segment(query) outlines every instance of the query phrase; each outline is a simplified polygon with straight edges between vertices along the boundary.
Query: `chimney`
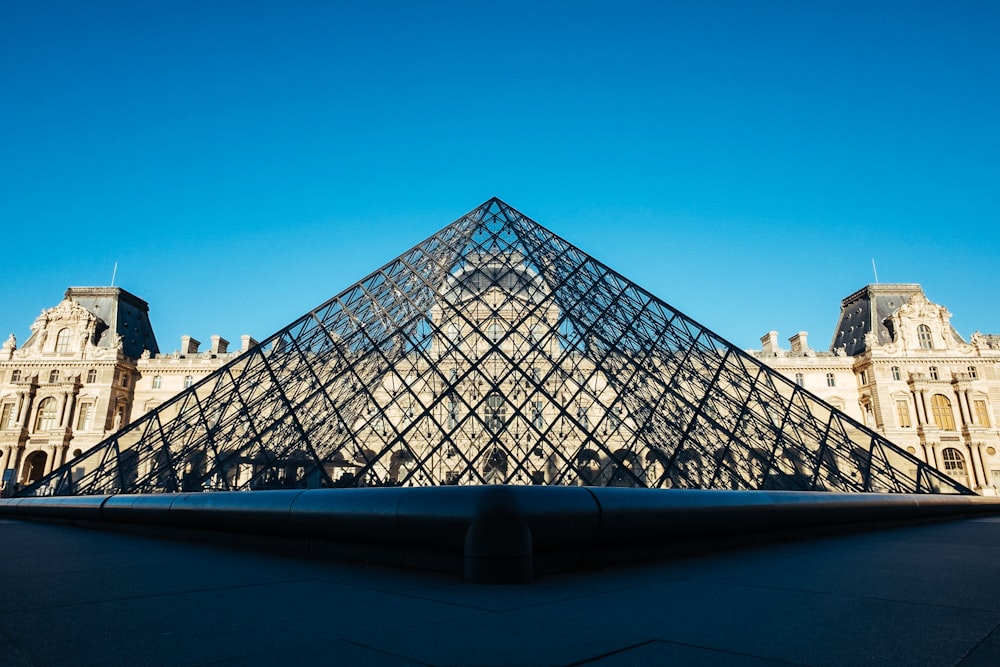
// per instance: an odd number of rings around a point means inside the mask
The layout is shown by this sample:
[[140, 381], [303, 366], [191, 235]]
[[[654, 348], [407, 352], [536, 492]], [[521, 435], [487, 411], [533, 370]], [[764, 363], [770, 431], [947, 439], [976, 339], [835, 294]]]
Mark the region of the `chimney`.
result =
[[181, 347], [180, 352], [182, 355], [193, 354], [197, 354], [200, 344], [200, 342], [187, 335], [181, 336]]
[[770, 331], [760, 339], [762, 344], [762, 352], [767, 355], [777, 356], [779, 352], [778, 337], [778, 331]]
[[808, 332], [802, 331], [795, 334], [788, 339], [791, 345], [792, 352], [798, 354], [804, 354], [809, 351], [807, 340]]
[[251, 348], [259, 343], [249, 335], [245, 334], [241, 336], [241, 351], [245, 352]]
[[211, 335], [211, 355], [225, 354], [228, 348], [229, 342], [218, 335]]

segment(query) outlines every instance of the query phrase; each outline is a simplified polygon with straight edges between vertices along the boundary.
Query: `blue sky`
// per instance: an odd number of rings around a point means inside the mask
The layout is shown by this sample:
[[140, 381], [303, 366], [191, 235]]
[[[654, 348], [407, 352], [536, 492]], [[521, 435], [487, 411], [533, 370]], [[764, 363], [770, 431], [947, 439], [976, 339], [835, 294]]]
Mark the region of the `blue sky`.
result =
[[841, 299], [871, 281], [873, 256], [882, 282], [921, 282], [930, 298], [949, 307], [959, 333], [1000, 333], [1000, 301], [996, 269], [1000, 254], [1000, 91], [1000, 4], [992, 2], [253, 2], [61, 2], [0, 0], [0, 332], [24, 339], [38, 310], [55, 305], [68, 285], [107, 285], [118, 261], [117, 284], [148, 300], [161, 349], [173, 351], [184, 333], [206, 342], [214, 332], [236, 342], [242, 333], [265, 337], [492, 196], [500, 198], [741, 347], [759, 347], [759, 336], [777, 328], [782, 340], [804, 328], [817, 349], [829, 346]]

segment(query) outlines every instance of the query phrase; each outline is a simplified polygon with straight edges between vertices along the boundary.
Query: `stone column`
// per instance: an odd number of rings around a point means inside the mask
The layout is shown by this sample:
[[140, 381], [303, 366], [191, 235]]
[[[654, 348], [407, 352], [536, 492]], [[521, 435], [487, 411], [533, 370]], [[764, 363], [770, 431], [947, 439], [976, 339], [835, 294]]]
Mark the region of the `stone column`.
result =
[[50, 445], [45, 449], [51, 449], [51, 454], [47, 458], [43, 474], [48, 475], [54, 470], [56, 461], [58, 456], [59, 445]]
[[971, 446], [976, 457], [981, 471], [982, 471], [983, 487], [989, 487], [993, 486], [993, 483], [991, 475], [985, 464], [985, 459], [982, 452], [984, 445], [981, 443], [976, 443]]
[[68, 408], [66, 414], [66, 420], [65, 427], [72, 429], [74, 425], [75, 411], [77, 400], [77, 392], [74, 391], [68, 395]]
[[984, 478], [985, 480], [985, 475], [983, 471], [981, 460], [977, 458], [974, 445], [969, 445], [965, 447], [968, 453], [970, 464], [970, 470], [972, 473], [973, 488], [981, 489], [985, 485]]
[[971, 419], [969, 419], [969, 415], [965, 397], [965, 392], [956, 388], [955, 393], [958, 404], [958, 410], [962, 427], [963, 426], [967, 426], [971, 424]]
[[32, 405], [32, 395], [27, 392], [20, 392], [20, 398], [21, 410], [18, 422], [20, 428], [23, 429], [27, 428], [28, 420], [29, 419]]
[[914, 401], [916, 408], [918, 421], [920, 426], [925, 426], [929, 424], [927, 416], [923, 389], [913, 391]]
[[67, 409], [69, 401], [69, 396], [68, 392], [63, 392], [60, 402], [58, 425], [60, 428], [65, 427], [65, 423], [67, 414]]
[[927, 460], [928, 463], [935, 468], [939, 469], [939, 465], [937, 459], [937, 455], [935, 450], [935, 446], [931, 444], [924, 443], [923, 447], [924, 447]]

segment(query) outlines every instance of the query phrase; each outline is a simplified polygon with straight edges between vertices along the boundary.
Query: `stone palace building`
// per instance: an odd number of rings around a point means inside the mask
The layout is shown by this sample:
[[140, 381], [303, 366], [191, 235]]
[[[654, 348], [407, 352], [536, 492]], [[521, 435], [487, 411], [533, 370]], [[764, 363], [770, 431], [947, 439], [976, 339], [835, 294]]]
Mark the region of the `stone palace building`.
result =
[[[843, 300], [840, 319], [830, 350], [813, 350], [804, 331], [791, 336], [789, 349], [781, 349], [776, 331], [762, 337], [762, 348], [748, 353], [831, 404], [977, 492], [994, 496], [1000, 483], [1000, 336], [974, 333], [967, 343], [949, 324], [950, 314], [943, 306], [931, 303], [917, 284], [870, 284]], [[118, 287], [72, 287], [58, 305], [43, 311], [31, 326], [31, 336], [20, 346], [12, 333], [0, 351], [0, 464], [6, 486], [31, 484], [247, 350], [257, 342], [245, 334], [238, 349], [230, 350], [228, 341], [213, 334], [208, 350], [190, 336], [183, 336], [178, 351], [160, 353], [144, 300]], [[538, 407], [537, 421], [548, 419]], [[598, 374], [592, 381], [604, 385]]]
[[840, 318], [829, 350], [813, 350], [804, 331], [789, 337], [789, 349], [780, 348], [777, 332], [772, 331], [761, 338], [762, 348], [750, 353], [824, 400], [869, 426], [922, 460], [934, 466], [981, 494], [995, 495], [1000, 482], [1000, 335], [973, 334], [967, 342], [950, 324], [951, 313], [943, 306], [929, 301], [918, 284], [870, 284], [842, 300]]

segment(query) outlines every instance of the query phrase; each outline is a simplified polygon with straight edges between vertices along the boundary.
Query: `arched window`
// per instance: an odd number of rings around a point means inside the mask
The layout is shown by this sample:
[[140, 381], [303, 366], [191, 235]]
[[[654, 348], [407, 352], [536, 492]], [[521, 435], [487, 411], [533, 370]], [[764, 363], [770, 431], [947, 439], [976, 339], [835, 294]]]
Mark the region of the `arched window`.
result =
[[484, 405], [483, 421], [486, 428], [493, 432], [498, 432], [503, 428], [506, 410], [504, 399], [500, 394], [495, 392], [487, 395]]
[[926, 325], [922, 324], [917, 327], [919, 345], [921, 349], [931, 349], [933, 348], [930, 328]]
[[942, 450], [942, 459], [944, 472], [963, 483], [967, 483], [968, 480], [965, 461], [964, 457], [960, 451], [954, 448], [949, 447]]
[[55, 384], [59, 381], [59, 370], [52, 370], [49, 375], [49, 383]]
[[53, 429], [56, 425], [56, 401], [54, 397], [49, 397], [42, 400], [39, 404], [35, 425], [35, 431], [41, 431]]
[[508, 461], [506, 452], [497, 447], [492, 449], [485, 457], [486, 461], [483, 467], [483, 472], [487, 483], [502, 483], [507, 473], [508, 467]]
[[70, 352], [71, 332], [70, 328], [63, 328], [58, 332], [56, 340], [56, 352], [62, 354]]
[[934, 420], [938, 427], [944, 430], [955, 430], [955, 422], [951, 404], [947, 397], [940, 394], [935, 394], [931, 401]]

